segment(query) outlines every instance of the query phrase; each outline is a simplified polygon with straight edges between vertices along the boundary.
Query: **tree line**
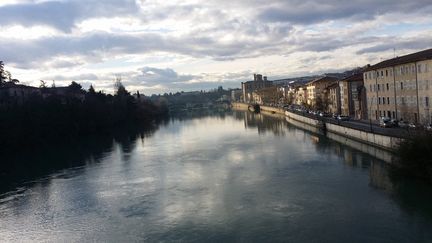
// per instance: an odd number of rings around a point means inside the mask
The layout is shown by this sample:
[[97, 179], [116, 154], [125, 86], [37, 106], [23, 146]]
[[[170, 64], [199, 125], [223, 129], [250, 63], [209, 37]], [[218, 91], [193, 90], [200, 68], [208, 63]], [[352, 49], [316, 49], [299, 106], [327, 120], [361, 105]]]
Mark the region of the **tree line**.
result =
[[[168, 114], [168, 110], [165, 104], [152, 101], [143, 97], [137, 92], [136, 97], [132, 96], [118, 79], [115, 83], [116, 90], [115, 94], [106, 94], [100, 91], [96, 92], [92, 85], [88, 90], [84, 90], [80, 84], [73, 82], [66, 88], [66, 93], [58, 94], [54, 92], [47, 95], [35, 94], [30, 95], [20, 103], [9, 102], [5, 105], [0, 105], [0, 150], [9, 151], [13, 149], [22, 149], [26, 147], [48, 145], [59, 141], [66, 142], [92, 136], [111, 135], [119, 129], [150, 126], [154, 123], [164, 119]], [[3, 63], [1, 63], [0, 71], [1, 83], [5, 82]], [[44, 94], [44, 90], [55, 89], [42, 87], [40, 91]], [[2, 97], [13, 101], [14, 97]]]

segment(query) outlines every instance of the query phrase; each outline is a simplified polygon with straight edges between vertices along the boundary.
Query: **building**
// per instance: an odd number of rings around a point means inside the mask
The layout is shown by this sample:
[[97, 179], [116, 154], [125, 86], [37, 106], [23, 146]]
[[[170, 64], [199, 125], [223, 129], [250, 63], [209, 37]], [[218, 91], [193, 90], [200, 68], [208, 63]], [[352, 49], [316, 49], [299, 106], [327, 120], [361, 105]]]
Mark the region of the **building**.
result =
[[324, 99], [328, 102], [327, 104], [326, 111], [331, 113], [334, 114], [340, 114], [341, 106], [340, 90], [339, 85], [337, 82], [333, 82], [333, 83], [328, 86], [327, 86], [325, 94], [327, 97]]
[[432, 95], [431, 85], [432, 79], [432, 49], [426, 50], [395, 58], [384, 61], [369, 67], [365, 71], [363, 76], [365, 85], [369, 119], [378, 119], [382, 116], [414, 123], [420, 123], [424, 124], [431, 123], [430, 102]]
[[252, 103], [254, 103], [262, 105], [274, 105], [280, 103], [281, 100], [283, 100], [283, 95], [279, 88], [275, 86], [272, 86], [264, 88], [254, 91], [252, 94]]
[[326, 97], [324, 94], [326, 88], [336, 82], [337, 82], [337, 78], [326, 76], [325, 76], [313, 80], [307, 83], [306, 86], [306, 90], [307, 94], [306, 95], [306, 101], [307, 105], [308, 105], [315, 108], [323, 108], [319, 106], [321, 106], [321, 102], [323, 102]]
[[253, 81], [243, 82], [241, 83], [242, 87], [243, 102], [248, 103], [252, 103], [253, 101], [252, 93], [260, 89], [261, 89], [273, 86], [273, 83], [270, 81], [268, 81], [266, 76], [263, 77], [261, 74], [254, 74], [254, 79]]
[[366, 112], [367, 110], [365, 93], [363, 89], [364, 85], [363, 74], [364, 73], [360, 72], [350, 76], [343, 79], [339, 81], [340, 95], [341, 105], [339, 113], [345, 116], [349, 116], [358, 119], [367, 119]]
[[231, 101], [233, 102], [237, 102], [241, 101], [242, 94], [242, 90], [240, 89], [234, 89], [232, 90], [231, 91]]
[[0, 87], [0, 104], [3, 105], [21, 104], [28, 99], [33, 95], [40, 95], [42, 91], [38, 88], [14, 83], [15, 82], [7, 82], [1, 86]]

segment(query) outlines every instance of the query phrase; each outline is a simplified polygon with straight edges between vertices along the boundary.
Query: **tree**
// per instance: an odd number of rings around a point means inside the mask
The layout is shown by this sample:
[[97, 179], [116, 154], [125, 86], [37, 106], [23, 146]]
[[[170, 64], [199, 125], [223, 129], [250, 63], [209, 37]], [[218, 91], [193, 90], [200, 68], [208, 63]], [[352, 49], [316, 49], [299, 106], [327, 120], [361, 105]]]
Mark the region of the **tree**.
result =
[[82, 90], [82, 86], [76, 82], [75, 81], [71, 81], [73, 82], [67, 87], [73, 92], [78, 92]]
[[10, 72], [6, 70], [4, 72], [4, 76], [7, 82], [11, 82], [12, 81], [12, 77]]
[[2, 85], [6, 82], [6, 78], [7, 78], [5, 73], [4, 66], [4, 62], [2, 61], [0, 61], [0, 85]]
[[90, 85], [88, 92], [88, 93], [94, 95], [92, 94], [96, 94], [95, 90], [93, 86], [94, 85]]
[[45, 81], [44, 80], [40, 80], [40, 84], [39, 87], [42, 88], [46, 88], [47, 86]]
[[116, 95], [119, 96], [126, 96], [130, 95], [128, 91], [126, 89], [122, 83], [121, 78], [122, 77], [117, 77], [115, 80], [115, 85], [114, 83], [115, 91]]

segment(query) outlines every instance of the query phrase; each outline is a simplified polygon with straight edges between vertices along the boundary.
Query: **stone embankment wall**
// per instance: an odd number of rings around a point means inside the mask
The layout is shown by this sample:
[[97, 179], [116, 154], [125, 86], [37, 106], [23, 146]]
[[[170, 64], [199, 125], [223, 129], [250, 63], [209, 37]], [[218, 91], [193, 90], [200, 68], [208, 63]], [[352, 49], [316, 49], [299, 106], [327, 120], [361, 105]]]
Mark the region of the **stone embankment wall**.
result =
[[233, 102], [231, 103], [232, 107], [240, 109], [244, 109], [247, 110], [248, 108], [248, 104], [244, 103], [237, 102]]
[[260, 109], [263, 111], [265, 111], [274, 113], [283, 114], [281, 115], [285, 114], [283, 109], [281, 108], [266, 106], [260, 105]]
[[310, 118], [296, 114], [291, 112], [285, 111], [285, 115], [290, 118], [307, 124], [317, 128], [320, 128], [322, 125], [318, 120]]
[[[329, 123], [325, 123], [326, 131], [343, 136], [365, 143], [382, 148], [390, 150], [394, 150], [400, 142], [402, 140], [399, 138], [377, 134], [369, 132], [362, 131], [355, 129], [346, 127], [339, 125]], [[306, 117], [290, 112], [286, 111], [285, 115], [290, 118], [310, 125], [316, 127], [320, 127], [321, 125], [319, 120]]]

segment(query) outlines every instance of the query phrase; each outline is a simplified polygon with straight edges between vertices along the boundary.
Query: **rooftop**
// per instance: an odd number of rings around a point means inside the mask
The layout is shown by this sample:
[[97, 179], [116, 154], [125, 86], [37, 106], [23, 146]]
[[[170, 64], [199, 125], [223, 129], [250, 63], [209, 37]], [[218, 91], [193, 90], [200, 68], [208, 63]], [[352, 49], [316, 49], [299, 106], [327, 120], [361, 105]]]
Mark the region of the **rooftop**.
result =
[[381, 68], [403, 64], [420, 61], [430, 59], [432, 59], [432, 49], [428, 49], [422, 51], [402, 56], [386, 60], [366, 68], [366, 71], [375, 70]]

